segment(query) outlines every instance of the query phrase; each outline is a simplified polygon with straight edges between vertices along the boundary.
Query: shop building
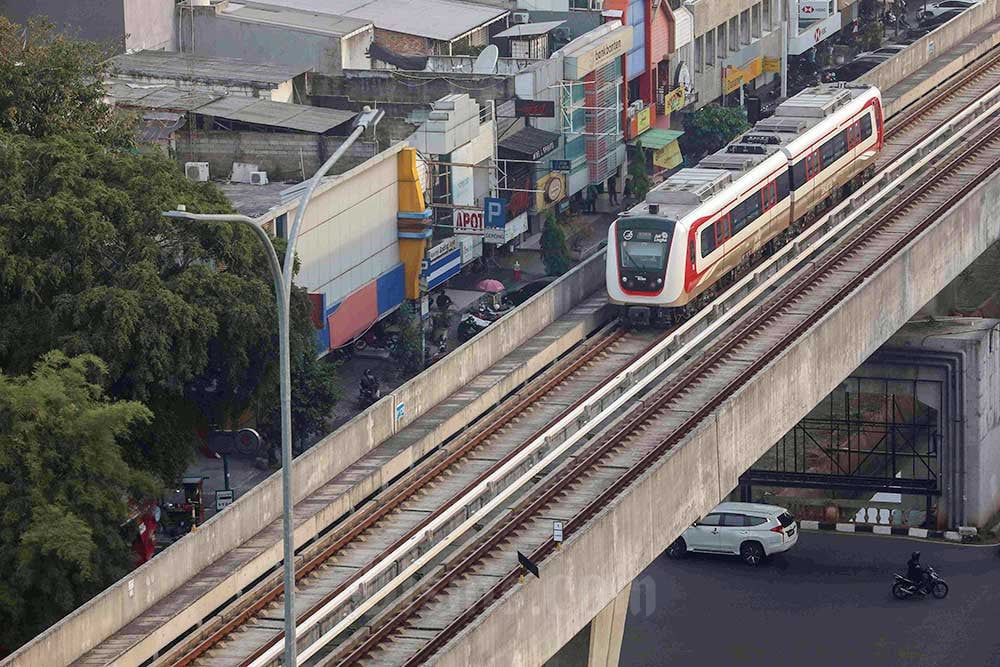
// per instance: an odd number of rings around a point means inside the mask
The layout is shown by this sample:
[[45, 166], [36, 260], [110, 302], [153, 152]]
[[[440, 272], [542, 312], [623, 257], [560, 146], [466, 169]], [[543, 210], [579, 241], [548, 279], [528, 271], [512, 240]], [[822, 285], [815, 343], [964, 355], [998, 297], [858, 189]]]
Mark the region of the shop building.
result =
[[561, 135], [560, 147], [550, 153], [550, 162], [561, 166], [561, 170], [550, 170], [553, 179], [565, 178], [565, 196], [574, 196], [591, 184], [601, 184], [618, 172], [626, 157], [622, 121], [623, 114], [622, 91], [624, 80], [623, 58], [632, 48], [633, 28], [613, 20], [575, 39], [544, 61], [535, 63], [515, 75], [515, 94], [518, 99], [542, 102], [550, 106], [552, 114], [549, 118], [541, 115], [530, 119], [531, 126]]

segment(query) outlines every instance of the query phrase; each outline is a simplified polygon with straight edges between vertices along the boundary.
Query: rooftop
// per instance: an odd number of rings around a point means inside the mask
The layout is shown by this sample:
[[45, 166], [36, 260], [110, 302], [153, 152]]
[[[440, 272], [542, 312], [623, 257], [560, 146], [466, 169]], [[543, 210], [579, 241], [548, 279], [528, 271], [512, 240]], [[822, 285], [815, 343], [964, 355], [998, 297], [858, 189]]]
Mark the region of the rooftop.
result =
[[112, 57], [113, 72], [129, 77], [187, 80], [205, 83], [234, 85], [247, 84], [263, 88], [274, 88], [302, 73], [301, 68], [270, 64], [258, 64], [238, 59], [224, 58], [211, 58], [183, 53], [146, 50], [128, 54]]
[[327, 13], [299, 10], [294, 8], [262, 7], [252, 2], [237, 3], [231, 1], [221, 12], [221, 16], [241, 21], [287, 27], [310, 32], [342, 37], [351, 35], [372, 25], [372, 21]]
[[510, 13], [505, 8], [451, 0], [267, 0], [254, 3], [255, 6], [272, 6], [363, 20], [373, 23], [375, 27], [390, 31], [419, 36], [439, 41], [453, 41], [480, 27], [490, 24]]
[[508, 38], [512, 37], [533, 36], [541, 35], [547, 33], [565, 23], [565, 21], [550, 21], [544, 22], [521, 24], [516, 24], [509, 28], [493, 36], [496, 37], [504, 37]]
[[273, 101], [237, 95], [223, 95], [202, 91], [186, 91], [162, 84], [148, 84], [118, 79], [110, 79], [105, 84], [110, 98], [118, 105], [163, 111], [187, 112], [211, 116], [222, 119], [321, 134], [353, 119], [356, 112]]

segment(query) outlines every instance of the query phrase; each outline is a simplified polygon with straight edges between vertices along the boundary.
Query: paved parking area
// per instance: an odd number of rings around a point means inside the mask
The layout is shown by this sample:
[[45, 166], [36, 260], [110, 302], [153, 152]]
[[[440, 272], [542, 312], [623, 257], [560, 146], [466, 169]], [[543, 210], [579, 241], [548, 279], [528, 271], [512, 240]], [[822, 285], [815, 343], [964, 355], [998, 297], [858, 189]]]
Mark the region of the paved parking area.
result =
[[[677, 562], [661, 556], [634, 582], [619, 665], [628, 666], [708, 667], [738, 665], [748, 667], [883, 667], [1000, 666], [1000, 561], [996, 547], [971, 547], [869, 535], [803, 532], [796, 548], [755, 569], [728, 557], [693, 555]], [[932, 565], [950, 585], [949, 598], [896, 601], [891, 595], [892, 573], [905, 571], [905, 562], [912, 550], [921, 550], [923, 563]]]

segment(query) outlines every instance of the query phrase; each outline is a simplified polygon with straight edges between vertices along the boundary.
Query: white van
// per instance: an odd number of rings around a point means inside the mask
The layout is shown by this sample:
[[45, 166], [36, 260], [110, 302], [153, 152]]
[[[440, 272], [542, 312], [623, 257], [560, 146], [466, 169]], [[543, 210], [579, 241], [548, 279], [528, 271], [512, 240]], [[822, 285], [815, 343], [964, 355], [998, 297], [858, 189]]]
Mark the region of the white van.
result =
[[736, 502], [724, 502], [690, 527], [667, 548], [666, 554], [672, 558], [681, 558], [688, 552], [700, 552], [739, 555], [746, 563], [756, 566], [768, 556], [789, 550], [797, 543], [798, 530], [793, 516], [784, 508], [771, 505]]

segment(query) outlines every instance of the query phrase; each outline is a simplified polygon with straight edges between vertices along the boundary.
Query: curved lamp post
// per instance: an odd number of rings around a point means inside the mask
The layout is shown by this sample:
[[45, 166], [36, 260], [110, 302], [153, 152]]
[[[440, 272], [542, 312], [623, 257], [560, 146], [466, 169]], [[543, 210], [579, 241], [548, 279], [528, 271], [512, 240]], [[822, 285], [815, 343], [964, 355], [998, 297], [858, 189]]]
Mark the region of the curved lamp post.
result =
[[294, 532], [292, 478], [292, 440], [291, 435], [290, 382], [289, 310], [296, 242], [306, 208], [319, 182], [364, 131], [378, 122], [385, 113], [381, 110], [373, 110], [366, 106], [354, 121], [354, 130], [327, 161], [323, 163], [309, 180], [299, 202], [293, 223], [287, 235], [287, 245], [283, 267], [278, 261], [276, 252], [267, 233], [252, 219], [244, 215], [230, 214], [198, 214], [186, 212], [183, 207], [163, 213], [166, 217], [207, 222], [235, 222], [250, 226], [264, 246], [275, 287], [278, 315], [279, 341], [279, 365], [282, 461], [284, 601], [285, 648], [283, 664], [287, 667], [296, 665], [296, 641], [294, 602]]

